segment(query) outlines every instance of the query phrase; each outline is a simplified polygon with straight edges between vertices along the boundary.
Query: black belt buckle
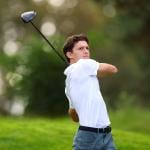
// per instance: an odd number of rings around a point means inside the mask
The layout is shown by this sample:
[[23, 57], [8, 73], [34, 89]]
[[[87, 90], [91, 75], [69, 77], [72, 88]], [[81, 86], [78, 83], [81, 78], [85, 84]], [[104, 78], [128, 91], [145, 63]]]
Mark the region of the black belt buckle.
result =
[[97, 133], [107, 133], [111, 132], [111, 128], [112, 127], [108, 126], [105, 128], [97, 128]]
[[111, 132], [111, 127], [109, 126], [105, 128], [105, 132], [107, 133]]
[[[103, 132], [104, 134], [104, 130], [103, 129], [105, 128], [100, 129], [102, 128], [98, 128], [97, 131], [99, 133]], [[103, 130], [103, 131], [102, 132], [102, 130]]]

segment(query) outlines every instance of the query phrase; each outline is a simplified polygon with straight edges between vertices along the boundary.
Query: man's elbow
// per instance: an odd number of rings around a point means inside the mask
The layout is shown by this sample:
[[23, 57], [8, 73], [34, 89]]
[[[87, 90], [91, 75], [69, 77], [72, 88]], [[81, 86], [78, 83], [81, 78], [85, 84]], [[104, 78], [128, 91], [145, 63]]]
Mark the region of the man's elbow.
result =
[[100, 78], [106, 77], [114, 74], [118, 72], [118, 71], [117, 67], [113, 65], [109, 65], [108, 67], [103, 69], [104, 70], [99, 69], [97, 76]]
[[118, 70], [116, 66], [112, 66], [112, 70], [111, 68], [112, 71], [111, 72], [115, 74], [116, 72], [117, 74]]

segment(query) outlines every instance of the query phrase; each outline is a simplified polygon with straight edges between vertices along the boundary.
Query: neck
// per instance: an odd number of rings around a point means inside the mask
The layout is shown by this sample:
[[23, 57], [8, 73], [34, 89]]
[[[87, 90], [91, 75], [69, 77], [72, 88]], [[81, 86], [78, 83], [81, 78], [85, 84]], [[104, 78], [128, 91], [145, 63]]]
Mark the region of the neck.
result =
[[71, 58], [69, 63], [70, 65], [75, 63], [76, 62], [72, 59]]

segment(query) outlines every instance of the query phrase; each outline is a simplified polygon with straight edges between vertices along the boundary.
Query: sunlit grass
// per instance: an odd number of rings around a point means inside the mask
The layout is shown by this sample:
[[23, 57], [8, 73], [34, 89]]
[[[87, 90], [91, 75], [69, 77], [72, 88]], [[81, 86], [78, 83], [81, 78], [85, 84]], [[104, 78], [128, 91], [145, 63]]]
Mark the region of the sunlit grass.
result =
[[146, 150], [150, 149], [150, 143], [149, 141], [150, 135], [146, 134], [146, 135], [144, 134], [132, 132], [125, 131], [121, 131], [115, 130], [114, 133], [115, 140], [117, 145], [118, 150]]
[[140, 133], [150, 134], [150, 130], [149, 126], [150, 120], [150, 111], [138, 108], [129, 108], [125, 110], [123, 108], [115, 112], [111, 112], [110, 115], [111, 120], [112, 124], [112, 126], [116, 129], [121, 129], [123, 131], [130, 131]]
[[[0, 150], [71, 150], [72, 144], [72, 140], [76, 130], [79, 125], [73, 122], [67, 117], [51, 119], [47, 118], [20, 118], [0, 117]], [[112, 133], [114, 137], [118, 150], [146, 150], [150, 149], [150, 141], [149, 143], [150, 136], [148, 126], [149, 116], [149, 112], [132, 110], [127, 111], [114, 113], [110, 113], [113, 128]]]

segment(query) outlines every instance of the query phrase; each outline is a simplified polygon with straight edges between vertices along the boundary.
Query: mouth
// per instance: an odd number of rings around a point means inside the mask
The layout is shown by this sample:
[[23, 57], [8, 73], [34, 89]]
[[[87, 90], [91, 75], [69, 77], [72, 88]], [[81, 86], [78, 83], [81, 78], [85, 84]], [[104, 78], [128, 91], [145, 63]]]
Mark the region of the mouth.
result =
[[83, 58], [89, 58], [89, 56], [83, 56]]

